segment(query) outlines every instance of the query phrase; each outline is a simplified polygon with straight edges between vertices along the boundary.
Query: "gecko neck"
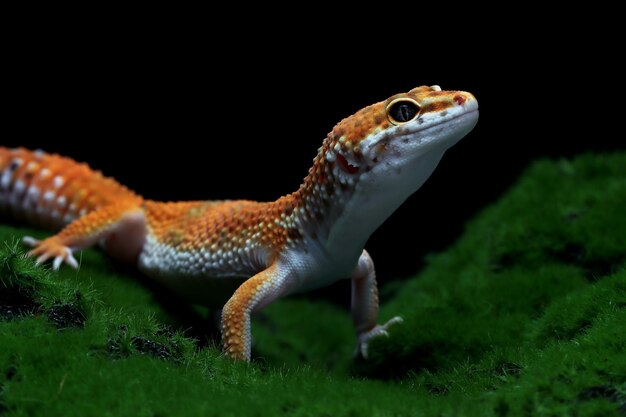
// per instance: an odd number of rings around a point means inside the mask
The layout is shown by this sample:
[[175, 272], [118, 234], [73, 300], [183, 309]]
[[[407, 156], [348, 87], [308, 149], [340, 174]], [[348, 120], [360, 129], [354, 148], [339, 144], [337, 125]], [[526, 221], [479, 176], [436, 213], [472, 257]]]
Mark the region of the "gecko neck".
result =
[[328, 242], [337, 221], [341, 215], [355, 190], [356, 184], [355, 180], [347, 180], [338, 175], [332, 164], [324, 158], [324, 150], [320, 149], [320, 151], [314, 160], [314, 165], [310, 168], [309, 173], [297, 191], [293, 194], [296, 202], [293, 214], [294, 221], [298, 226], [304, 240], [312, 240], [324, 245]]
[[418, 157], [411, 164], [394, 166], [393, 161], [385, 164], [384, 168], [378, 167], [352, 176], [343, 171], [332, 161], [326, 160], [327, 150], [325, 145], [319, 152], [309, 173], [297, 191], [278, 200], [290, 199], [293, 209], [286, 219], [292, 226], [297, 237], [290, 242], [290, 246], [295, 247], [316, 248], [331, 258], [345, 260], [346, 264], [351, 264], [357, 260], [371, 234], [412, 194], [425, 182], [440, 161], [445, 149], [436, 150]]

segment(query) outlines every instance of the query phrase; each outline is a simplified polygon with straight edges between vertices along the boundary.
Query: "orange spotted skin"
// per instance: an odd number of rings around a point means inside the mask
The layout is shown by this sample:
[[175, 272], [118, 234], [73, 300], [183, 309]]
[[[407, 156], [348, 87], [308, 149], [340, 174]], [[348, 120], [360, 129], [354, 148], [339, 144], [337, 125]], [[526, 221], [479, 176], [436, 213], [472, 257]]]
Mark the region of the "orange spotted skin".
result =
[[338, 123], [323, 142], [308, 174], [298, 190], [273, 202], [233, 201], [158, 202], [145, 199], [97, 171], [67, 158], [38, 151], [0, 148], [0, 213], [60, 231], [42, 242], [26, 236], [23, 242], [34, 248], [28, 253], [40, 263], [51, 259], [56, 270], [64, 263], [78, 267], [72, 252], [99, 244], [112, 256], [134, 264], [144, 273], [193, 301], [219, 308], [223, 306], [222, 331], [225, 353], [232, 358], [249, 360], [251, 352], [250, 314], [278, 298], [294, 292], [322, 286], [343, 278], [352, 279], [352, 310], [358, 342], [357, 351], [366, 358], [369, 340], [386, 334], [389, 326], [400, 321], [397, 317], [382, 325], [377, 325], [378, 299], [373, 262], [363, 247], [371, 234], [394, 210], [426, 180], [445, 151], [471, 130], [477, 120], [477, 102], [470, 93], [423, 86], [366, 107]]
[[[143, 199], [112, 179], [105, 177], [98, 171], [91, 170], [87, 164], [75, 162], [71, 159], [54, 154], [49, 154], [20, 148], [11, 150], [0, 146], [0, 170], [5, 176], [6, 188], [10, 187], [15, 198], [20, 200], [21, 204], [16, 206], [5, 203], [0, 206], [0, 210], [8, 211], [16, 217], [26, 217], [30, 222], [49, 228], [57, 229], [79, 217], [96, 209], [115, 203], [131, 202], [139, 205]], [[88, 227], [102, 226], [106, 214], [94, 219], [94, 224]], [[7, 174], [12, 164], [15, 167], [10, 178]]]
[[276, 266], [271, 267], [250, 279], [246, 280], [238, 289], [238, 296], [226, 305], [222, 312], [222, 330], [223, 348], [226, 353], [235, 359], [246, 360], [248, 347], [251, 342], [249, 333], [245, 330], [250, 327], [249, 317], [245, 317], [242, 321], [240, 312], [246, 310], [256, 295], [263, 287], [268, 285], [271, 281], [272, 274], [275, 273]]
[[345, 138], [345, 143], [352, 147], [358, 146], [361, 141], [369, 136], [375, 130], [383, 131], [393, 126], [387, 115], [386, 106], [393, 101], [400, 98], [407, 98], [415, 100], [419, 102], [421, 106], [420, 114], [424, 115], [431, 112], [440, 112], [455, 105], [454, 97], [460, 94], [462, 98], [467, 93], [459, 92], [460, 93], [445, 91], [432, 91], [430, 87], [423, 86], [414, 89], [406, 93], [395, 95], [384, 101], [365, 107], [352, 116], [344, 119], [335, 126], [325, 144], [331, 146], [341, 138]]
[[251, 239], [267, 248], [272, 257], [276, 257], [290, 237], [290, 229], [275, 224], [275, 220], [283, 216], [290, 216], [296, 201], [290, 196], [271, 203], [263, 203], [242, 200], [236, 201], [213, 201], [164, 203], [148, 201], [143, 205], [151, 235], [159, 241], [166, 243], [173, 248], [184, 251], [190, 251], [204, 249], [212, 251], [225, 248], [239, 249], [244, 247], [247, 240]]

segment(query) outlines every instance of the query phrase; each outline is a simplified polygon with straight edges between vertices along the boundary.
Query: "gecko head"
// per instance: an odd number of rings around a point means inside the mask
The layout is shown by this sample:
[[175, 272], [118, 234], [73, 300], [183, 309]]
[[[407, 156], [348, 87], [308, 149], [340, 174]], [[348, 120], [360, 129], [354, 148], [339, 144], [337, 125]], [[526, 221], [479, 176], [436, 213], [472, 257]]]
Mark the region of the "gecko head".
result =
[[[414, 192], [423, 184], [433, 171], [446, 150], [472, 130], [478, 120], [478, 103], [472, 94], [460, 91], [443, 91], [437, 86], [428, 87], [422, 86], [367, 107], [338, 123], [326, 138], [303, 185], [303, 190], [309, 190], [311, 197], [306, 201], [313, 204], [326, 204], [333, 208], [330, 212], [331, 226], [328, 232], [329, 253], [349, 253], [346, 259], [358, 257], [371, 233]], [[325, 210], [309, 210], [317, 215], [316, 222], [324, 215]]]
[[[472, 94], [460, 91], [443, 91], [437, 86], [428, 87], [422, 86], [403, 94], [397, 94], [388, 99], [365, 108], [338, 123], [324, 142], [311, 175], [318, 177], [316, 183], [332, 181], [333, 185], [342, 192], [341, 226], [337, 228], [336, 234], [348, 236], [362, 243], [397, 208], [426, 181], [439, 162], [445, 151], [472, 130], [478, 119], [478, 103]], [[326, 172], [325, 177], [319, 171]]]
[[473, 129], [478, 119], [478, 103], [472, 94], [461, 91], [442, 91], [439, 86], [420, 86], [406, 93], [395, 95], [386, 100], [367, 107], [337, 124], [327, 139], [325, 156], [330, 163], [335, 165], [337, 174], [341, 177], [354, 177], [354, 183], [363, 175], [403, 170], [433, 152], [442, 154]]

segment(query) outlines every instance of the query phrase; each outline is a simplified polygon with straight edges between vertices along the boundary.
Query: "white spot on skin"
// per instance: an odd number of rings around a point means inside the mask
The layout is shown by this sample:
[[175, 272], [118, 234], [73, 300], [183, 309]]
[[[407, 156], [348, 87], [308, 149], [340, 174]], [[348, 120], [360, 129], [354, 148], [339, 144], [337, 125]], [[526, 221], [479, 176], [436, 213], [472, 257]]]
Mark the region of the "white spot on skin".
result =
[[0, 180], [0, 185], [3, 189], [7, 189], [11, 182], [13, 175], [14, 171], [23, 163], [23, 159], [17, 158], [11, 161], [8, 166], [4, 171]]
[[12, 172], [8, 169], [4, 171], [0, 180], [0, 185], [3, 189], [7, 189], [10, 183], [12, 176]]
[[53, 181], [53, 184], [55, 188], [59, 188], [64, 184], [64, 180], [63, 177], [59, 176], [56, 176]]
[[38, 187], [34, 186], [30, 186], [28, 190], [28, 196], [32, 199], [36, 199], [39, 195], [40, 191], [39, 191]]
[[55, 195], [54, 192], [50, 191], [48, 191], [44, 193], [43, 198], [46, 202], [50, 202], [54, 199]]
[[17, 180], [15, 184], [15, 192], [19, 194], [23, 193], [26, 187], [25, 183], [21, 180]]
[[43, 168], [40, 172], [40, 177], [44, 179], [50, 176], [51, 174], [50, 170], [47, 168]]
[[60, 208], [64, 208], [67, 203], [67, 200], [65, 196], [59, 196], [57, 199], [57, 206]]

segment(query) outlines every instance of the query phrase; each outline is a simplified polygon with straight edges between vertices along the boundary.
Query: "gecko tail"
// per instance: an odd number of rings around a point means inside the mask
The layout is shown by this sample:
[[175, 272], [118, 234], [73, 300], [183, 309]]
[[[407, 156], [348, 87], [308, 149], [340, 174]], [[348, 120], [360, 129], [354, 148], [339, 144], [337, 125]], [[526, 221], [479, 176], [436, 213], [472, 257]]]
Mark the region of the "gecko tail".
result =
[[10, 217], [53, 230], [58, 230], [80, 217], [105, 205], [127, 199], [141, 201], [141, 197], [112, 179], [104, 176], [101, 172], [92, 169], [86, 164], [55, 154], [49, 154], [40, 150], [32, 151], [22, 148], [11, 149], [0, 146], [0, 217]]

